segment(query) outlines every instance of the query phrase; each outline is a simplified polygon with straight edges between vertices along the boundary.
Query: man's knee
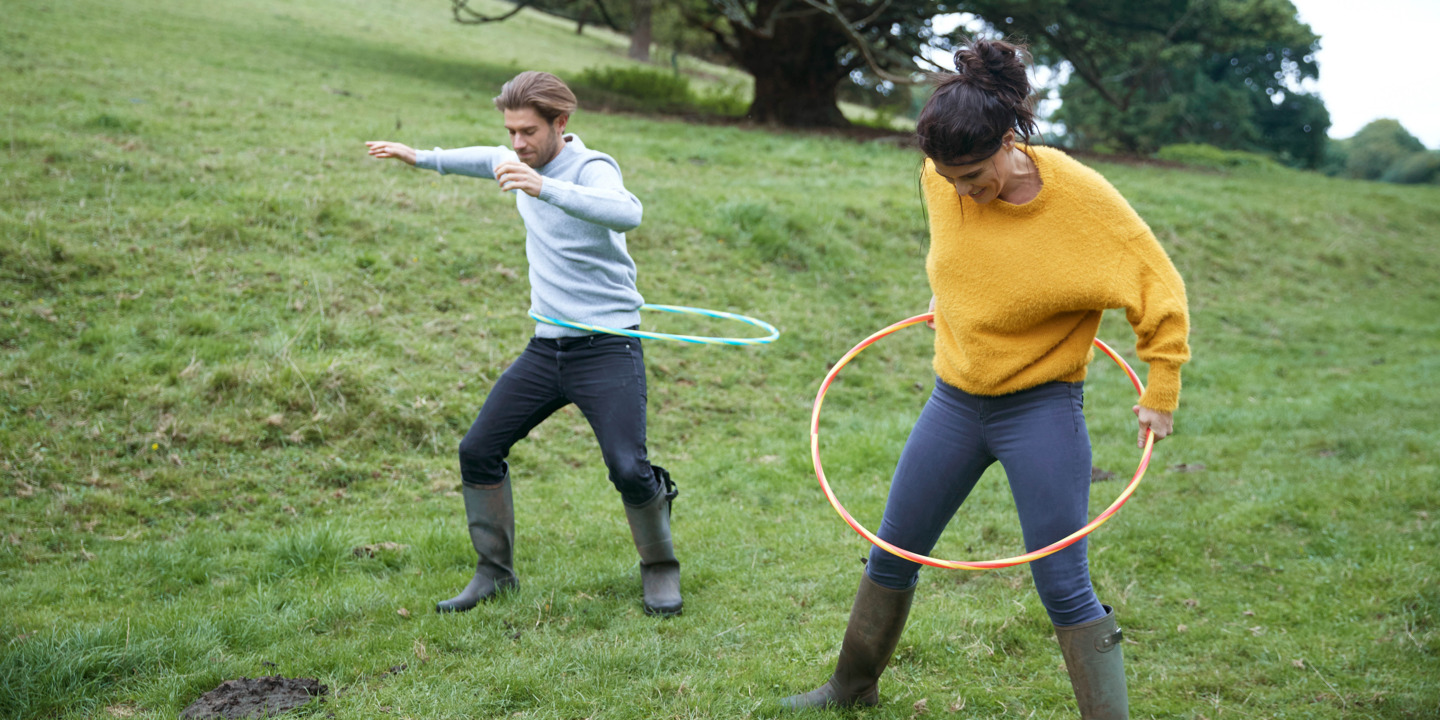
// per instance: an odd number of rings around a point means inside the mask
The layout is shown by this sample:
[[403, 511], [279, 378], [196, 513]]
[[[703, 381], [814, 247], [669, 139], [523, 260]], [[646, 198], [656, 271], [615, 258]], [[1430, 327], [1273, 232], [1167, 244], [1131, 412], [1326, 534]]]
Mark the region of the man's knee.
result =
[[458, 450], [459, 461], [462, 477], [467, 482], [473, 484], [496, 484], [503, 481], [508, 470], [502, 454], [490, 449], [486, 445], [468, 436], [460, 442]]
[[659, 483], [651, 466], [647, 460], [631, 459], [619, 462], [613, 461], [608, 464], [609, 478], [616, 489], [629, 500], [636, 500], [642, 502], [651, 498], [659, 488]]

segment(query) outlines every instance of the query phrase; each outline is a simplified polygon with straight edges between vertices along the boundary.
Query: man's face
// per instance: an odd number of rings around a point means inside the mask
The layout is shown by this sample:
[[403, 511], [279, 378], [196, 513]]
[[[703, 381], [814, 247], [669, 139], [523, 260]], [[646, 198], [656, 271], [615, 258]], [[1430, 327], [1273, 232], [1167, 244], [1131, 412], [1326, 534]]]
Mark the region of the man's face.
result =
[[513, 148], [521, 161], [533, 168], [539, 168], [549, 163], [560, 151], [564, 145], [563, 133], [568, 117], [564, 115], [557, 117], [554, 123], [547, 123], [534, 108], [528, 106], [517, 109], [504, 109], [504, 125], [509, 134]]

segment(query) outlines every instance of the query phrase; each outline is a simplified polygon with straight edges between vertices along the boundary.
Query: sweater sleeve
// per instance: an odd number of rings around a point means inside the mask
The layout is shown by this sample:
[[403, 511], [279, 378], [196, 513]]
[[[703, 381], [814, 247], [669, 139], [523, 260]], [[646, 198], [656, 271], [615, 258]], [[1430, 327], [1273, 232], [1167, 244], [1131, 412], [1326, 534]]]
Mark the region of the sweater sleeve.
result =
[[557, 207], [573, 217], [622, 233], [632, 230], [640, 225], [643, 214], [643, 207], [640, 201], [624, 187], [623, 180], [618, 167], [602, 158], [587, 162], [581, 169], [578, 183], [549, 178], [544, 179], [539, 199]]
[[1136, 349], [1138, 358], [1149, 365], [1146, 388], [1140, 400], [1140, 406], [1171, 413], [1178, 408], [1181, 383], [1181, 366], [1190, 359], [1188, 306], [1183, 281], [1168, 256], [1153, 235], [1147, 230], [1132, 240], [1136, 264], [1132, 284], [1127, 290], [1124, 307], [1127, 318], [1137, 336]]
[[483, 178], [494, 179], [494, 168], [505, 161], [518, 159], [513, 152], [507, 148], [498, 146], [478, 146], [447, 150], [439, 148], [429, 151], [417, 151], [415, 164], [418, 168], [433, 170], [442, 174], [456, 174]]

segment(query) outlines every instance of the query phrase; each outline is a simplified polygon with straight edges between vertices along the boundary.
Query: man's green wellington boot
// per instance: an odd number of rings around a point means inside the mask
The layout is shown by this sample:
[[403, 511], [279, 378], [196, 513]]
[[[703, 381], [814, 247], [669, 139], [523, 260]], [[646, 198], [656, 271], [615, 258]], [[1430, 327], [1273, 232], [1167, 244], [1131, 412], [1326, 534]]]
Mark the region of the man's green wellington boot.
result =
[[514, 513], [510, 479], [507, 473], [505, 480], [496, 485], [474, 485], [461, 483], [468, 527], [473, 546], [479, 556], [475, 575], [458, 596], [436, 603], [436, 612], [463, 612], [492, 597], [498, 592], [519, 585], [513, 569]]
[[662, 488], [653, 499], [640, 506], [625, 505], [625, 511], [635, 545], [639, 555], [643, 589], [643, 606], [646, 614], [669, 618], [681, 614], [683, 607], [680, 585], [680, 566], [674, 552], [670, 528], [671, 506], [678, 492], [667, 471], [657, 466], [651, 466]]

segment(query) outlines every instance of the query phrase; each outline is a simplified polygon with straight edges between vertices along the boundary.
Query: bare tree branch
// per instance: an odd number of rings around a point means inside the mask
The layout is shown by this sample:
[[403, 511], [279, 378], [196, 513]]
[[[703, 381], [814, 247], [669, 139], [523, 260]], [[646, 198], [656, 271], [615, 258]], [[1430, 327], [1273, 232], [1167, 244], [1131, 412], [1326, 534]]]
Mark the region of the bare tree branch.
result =
[[[1207, 0], [1192, 0], [1183, 14], [1168, 31], [1164, 37], [1163, 46], [1170, 45], [1179, 31], [1186, 25], [1201, 7], [1207, 4]], [[1158, 52], [1149, 53], [1147, 61], [1141, 67], [1135, 68], [1123, 80], [1128, 81], [1130, 77], [1144, 77], [1150, 74], [1158, 65], [1162, 54]], [[1128, 107], [1136, 92], [1140, 89], [1140, 85], [1129, 85], [1124, 97], [1124, 106]]]
[[719, 19], [709, 19], [699, 16], [682, 5], [680, 12], [686, 22], [709, 33], [725, 53], [738, 60], [740, 49], [729, 36], [714, 25]]
[[452, 13], [456, 22], [464, 24], [480, 24], [507, 20], [534, 2], [534, 0], [518, 0], [515, 8], [500, 16], [488, 16], [469, 7], [469, 0], [452, 0]]
[[[603, 1], [604, 0], [593, 0], [594, 5], [598, 8], [603, 20], [612, 30], [624, 34], [629, 32], [619, 27], [610, 14]], [[526, 0], [528, 2], [534, 0]]]
[[[870, 71], [881, 79], [897, 84], [906, 85], [919, 85], [924, 80], [911, 75], [898, 75], [890, 72], [880, 65], [874, 51], [872, 44], [863, 37], [858, 28], [861, 23], [853, 23], [846, 17], [834, 0], [801, 0], [806, 4], [833, 17], [839, 23], [863, 57]], [[874, 20], [889, 4], [889, 0], [885, 0], [879, 9], [868, 18], [866, 22]]]
[[743, 28], [751, 32], [755, 32], [757, 18], [751, 14], [745, 4], [737, 0], [710, 0], [710, 4], [716, 8], [725, 18], [738, 27]]
[[891, 4], [891, 0], [884, 0], [869, 17], [856, 21], [854, 25], [858, 26], [867, 25], [875, 21]]
[[737, 28], [743, 29], [750, 34], [767, 39], [773, 38], [776, 24], [782, 20], [816, 14], [816, 9], [804, 9], [797, 11], [786, 11], [787, 6], [793, 4], [793, 0], [779, 0], [763, 19], [748, 10], [747, 4], [739, 0], [709, 0], [709, 3]]
[[937, 72], [947, 71], [948, 69], [941, 65], [920, 54], [916, 54], [913, 59], [924, 63]]
[[1122, 110], [1126, 109], [1126, 105], [1110, 91], [1099, 68], [1095, 67], [1089, 56], [1079, 51], [1078, 47], [1072, 47], [1062, 34], [1053, 32], [1047, 28], [1040, 32], [1064, 58], [1068, 60], [1076, 73], [1113, 106]]

